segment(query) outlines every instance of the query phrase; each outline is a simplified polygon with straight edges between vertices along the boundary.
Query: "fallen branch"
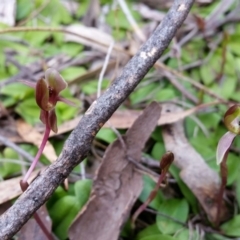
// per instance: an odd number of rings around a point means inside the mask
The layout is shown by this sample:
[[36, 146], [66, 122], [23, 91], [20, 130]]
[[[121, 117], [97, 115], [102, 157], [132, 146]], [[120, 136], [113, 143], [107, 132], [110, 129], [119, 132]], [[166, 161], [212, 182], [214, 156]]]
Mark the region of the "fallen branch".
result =
[[86, 156], [90, 149], [92, 141], [99, 130], [114, 112], [133, 90], [143, 78], [153, 65], [157, 61], [169, 44], [186, 17], [194, 1], [195, 0], [176, 0], [171, 8], [161, 23], [152, 35], [136, 54], [128, 63], [123, 70], [122, 74], [118, 77], [104, 94], [93, 103], [67, 140], [61, 153], [56, 162], [52, 164], [40, 175], [35, 179], [29, 187], [19, 198], [12, 207], [7, 210], [0, 218], [0, 239], [10, 239], [24, 224], [33, 214], [38, 208], [46, 202], [54, 191], [64, 180], [70, 173], [74, 167], [80, 163]]

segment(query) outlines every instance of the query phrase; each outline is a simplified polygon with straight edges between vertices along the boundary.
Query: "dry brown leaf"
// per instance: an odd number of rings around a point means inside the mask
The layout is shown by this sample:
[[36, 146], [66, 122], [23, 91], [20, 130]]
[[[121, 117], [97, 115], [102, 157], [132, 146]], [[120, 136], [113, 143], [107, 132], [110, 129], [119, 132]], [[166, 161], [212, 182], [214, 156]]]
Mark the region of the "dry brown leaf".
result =
[[69, 34], [65, 34], [65, 41], [68, 41], [80, 43], [84, 45], [98, 49], [102, 51], [107, 52], [108, 47], [114, 40], [112, 36], [96, 28], [91, 27], [87, 27], [83, 25], [77, 24], [76, 24], [65, 27], [66, 31], [67, 30], [81, 35], [82, 37]]
[[147, 107], [123, 137], [124, 145], [119, 139], [109, 146], [106, 151], [103, 160], [93, 184], [93, 189], [88, 204], [76, 217], [69, 230], [69, 236], [71, 240], [86, 239], [103, 240], [114, 240], [118, 239], [121, 227], [127, 218], [134, 203], [142, 190], [142, 178], [140, 173], [136, 171], [133, 164], [127, 158], [131, 158], [136, 161], [140, 161], [142, 151], [146, 141], [147, 141], [156, 125], [160, 115], [160, 106], [155, 102]]
[[[4, 203], [17, 197], [22, 193], [22, 191], [19, 184], [20, 180], [22, 180], [22, 176], [20, 177], [12, 178], [8, 180], [3, 180], [5, 181], [0, 182], [0, 204]], [[29, 182], [33, 182], [32, 181], [38, 174], [40, 170], [38, 169], [39, 170], [35, 170], [31, 175], [29, 179]], [[42, 171], [45, 168], [41, 168]]]
[[[17, 131], [24, 141], [33, 144], [39, 148], [41, 144], [43, 136], [41, 133], [40, 133], [34, 128], [22, 120], [18, 120], [16, 126], [17, 124]], [[47, 141], [46, 145], [43, 151], [43, 154], [48, 158], [50, 162], [54, 162], [57, 158], [57, 156], [55, 150], [49, 141]]]
[[[25, 224], [17, 234], [18, 240], [28, 240], [32, 239], [37, 240], [48, 240], [48, 239], [42, 230], [39, 226], [35, 219], [32, 218]], [[45, 205], [43, 205], [37, 212], [42, 221], [48, 230], [51, 232], [52, 224], [50, 216], [49, 218], [48, 212]]]
[[[217, 172], [216, 172], [209, 167], [201, 156], [189, 143], [185, 135], [184, 130], [183, 121], [179, 121], [170, 125], [165, 125], [162, 131], [163, 137], [165, 144], [165, 148], [169, 151], [173, 151], [175, 158], [174, 163], [181, 171], [180, 176], [186, 185], [188, 186], [199, 201], [208, 216], [209, 220], [214, 223], [216, 222], [217, 212], [217, 198], [220, 185], [220, 180]], [[169, 111], [172, 115], [177, 114], [182, 112], [182, 108], [179, 107], [173, 104], [167, 104], [162, 106], [162, 111], [163, 115]], [[227, 209], [223, 210], [223, 212]]]

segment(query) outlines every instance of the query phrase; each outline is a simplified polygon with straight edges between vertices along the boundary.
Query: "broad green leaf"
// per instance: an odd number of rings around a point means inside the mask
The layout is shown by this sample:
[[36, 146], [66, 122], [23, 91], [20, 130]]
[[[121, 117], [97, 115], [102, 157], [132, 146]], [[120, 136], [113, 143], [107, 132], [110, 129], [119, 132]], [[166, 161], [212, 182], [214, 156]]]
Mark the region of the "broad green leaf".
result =
[[166, 151], [165, 148], [164, 144], [159, 142], [156, 142], [153, 147], [151, 152], [151, 156], [155, 159], [158, 160], [160, 160], [160, 159]]
[[108, 143], [112, 143], [117, 137], [115, 133], [110, 129], [106, 128], [102, 128], [97, 134], [96, 137], [97, 138], [104, 141]]
[[[232, 100], [232, 94], [234, 93], [237, 86], [237, 81], [238, 79], [234, 76], [227, 76], [226, 80], [224, 82], [220, 84], [214, 84], [212, 87], [212, 91], [213, 91], [220, 96], [225, 99], [229, 99], [230, 97]], [[212, 115], [211, 113], [210, 115]]]
[[74, 196], [64, 196], [55, 203], [49, 210], [49, 214], [51, 218], [53, 221], [53, 229], [54, 231], [60, 239], [65, 239], [67, 236], [67, 231], [71, 223], [78, 213], [80, 209], [79, 203], [76, 197]]
[[168, 235], [156, 234], [154, 235], [153, 235], [146, 237], [141, 238], [138, 240], [177, 240], [177, 239], [173, 237]]
[[[156, 184], [149, 176], [145, 175], [143, 176], [143, 180], [144, 186], [143, 184], [143, 189], [139, 197], [139, 199], [142, 201], [140, 202], [145, 202], [150, 194], [152, 190], [153, 190], [156, 185]], [[157, 194], [155, 198], [153, 199], [149, 205], [151, 207], [155, 209], [159, 209], [159, 207], [164, 199], [164, 197], [160, 189]]]
[[240, 183], [239, 185], [240, 181], [240, 176], [238, 173], [237, 179], [236, 177], [235, 188], [237, 201], [238, 203], [238, 207], [240, 207]]
[[[79, 55], [79, 54], [83, 49], [83, 45], [79, 44], [80, 43], [69, 42], [67, 43], [65, 43], [61, 44], [61, 52], [64, 53], [69, 56], [74, 57]], [[78, 69], [81, 69], [81, 67], [78, 67]], [[58, 50], [59, 52], [59, 49]]]
[[[97, 92], [98, 85], [98, 81], [94, 80], [96, 81], [90, 81], [86, 83], [81, 84], [81, 86], [82, 92], [88, 95], [89, 95], [93, 94]], [[102, 88], [102, 90], [106, 89], [109, 84], [109, 80], [107, 79], [103, 79], [102, 84], [101, 90]]]
[[231, 35], [227, 46], [230, 51], [235, 54], [239, 56], [240, 56], [240, 49], [239, 42], [240, 34], [235, 34]]
[[225, 223], [220, 226], [222, 227], [220, 227], [222, 231], [223, 231], [225, 235], [233, 237], [240, 237], [240, 215], [236, 215], [236, 216], [232, 218], [232, 219]]
[[229, 186], [233, 184], [237, 179], [239, 175], [240, 167], [240, 161], [239, 156], [234, 155], [236, 154], [229, 153], [227, 161], [228, 174], [227, 181], [227, 185]]
[[196, 239], [198, 239], [199, 236], [197, 232], [193, 230], [187, 229], [183, 228], [185, 229], [179, 230], [175, 235], [174, 233], [174, 238], [178, 240]]
[[176, 98], [176, 97], [178, 94], [176, 90], [172, 88], [168, 87], [170, 88], [164, 89], [159, 90], [157, 94], [155, 96], [155, 100], [158, 101], [165, 101], [170, 100], [174, 98]]
[[55, 190], [53, 194], [50, 198], [47, 203], [47, 208], [50, 209], [55, 203], [56, 202], [60, 199], [63, 198], [63, 197], [68, 195], [68, 194], [61, 186], [59, 187]]
[[[18, 161], [19, 158], [17, 153], [12, 149], [7, 147], [8, 148], [5, 148], [2, 155], [0, 155], [0, 173], [1, 177], [5, 178], [6, 177], [13, 175], [11, 174], [19, 173], [21, 170], [21, 165], [16, 163], [11, 162], [11, 159]], [[5, 160], [7, 161], [1, 161], [1, 159]], [[20, 159], [19, 162], [20, 164]]]
[[[214, 82], [221, 72], [222, 64], [222, 49], [217, 49], [215, 52], [206, 64], [204, 64], [200, 67], [200, 71], [201, 77], [203, 81], [206, 85], [209, 85]], [[233, 67], [235, 64], [235, 60], [231, 52], [227, 51], [226, 54], [226, 59], [224, 67], [224, 74], [231, 75], [229, 76], [234, 76], [235, 74], [235, 70]]]
[[33, 2], [29, 2], [28, 0], [19, 0], [17, 1], [16, 14], [16, 19], [17, 21], [22, 20], [22, 19], [27, 17], [31, 12], [33, 9]]
[[[109, 12], [106, 19], [107, 22], [110, 26], [122, 29], [129, 30], [133, 30], [131, 25], [130, 25], [128, 20], [127, 19], [125, 15], [121, 10], [117, 9], [116, 11], [109, 11]], [[131, 7], [132, 6], [128, 6], [130, 7], [131, 14], [135, 20], [139, 22], [141, 18], [140, 14], [137, 11], [133, 11]]]
[[0, 90], [0, 93], [5, 95], [13, 97], [16, 101], [16, 102], [30, 96], [34, 96], [34, 90], [30, 88], [22, 83], [13, 83], [15, 84], [11, 84], [4, 87]]
[[41, 47], [41, 46], [44, 42], [51, 34], [51, 33], [46, 31], [44, 32], [27, 31], [26, 33], [25, 31], [24, 39], [26, 39], [30, 42], [32, 46], [37, 47]]
[[157, 142], [163, 143], [162, 132], [161, 131], [161, 127], [156, 127], [154, 131], [152, 133], [151, 137]]
[[182, 193], [191, 206], [194, 212], [197, 212], [198, 208], [197, 206], [197, 202], [196, 198], [191, 191], [182, 180], [179, 175], [180, 171], [176, 166], [172, 165], [171, 165], [169, 169], [169, 170], [171, 174], [177, 182], [178, 185]]
[[[57, 26], [60, 24], [67, 24], [71, 22], [72, 18], [70, 14], [60, 1], [56, 0], [51, 0], [50, 3], [47, 8], [44, 9], [41, 13], [42, 16], [46, 18], [52, 20], [49, 22], [50, 26]], [[39, 24], [41, 24], [41, 21], [38, 21]]]
[[[177, 199], [170, 199], [162, 203], [158, 209], [159, 212], [172, 218], [184, 223], [188, 220], [187, 219], [189, 211], [189, 207], [187, 201], [184, 199], [181, 200]], [[179, 223], [173, 221], [175, 220], [170, 220], [170, 219], [162, 215], [158, 214], [157, 217], [157, 225], [160, 231], [164, 234], [173, 234], [177, 232], [179, 230], [183, 228], [183, 226]]]
[[79, 203], [80, 208], [82, 208], [85, 204], [89, 198], [91, 190], [92, 184], [92, 180], [86, 179], [85, 180], [81, 180], [76, 182], [74, 185], [74, 187], [75, 195]]
[[156, 235], [161, 233], [158, 228], [156, 223], [154, 224], [149, 226], [144, 229], [138, 233], [138, 234], [135, 240], [139, 240], [145, 238], [143, 237], [148, 237], [152, 235]]
[[67, 68], [63, 70], [60, 72], [63, 77], [66, 81], [69, 81], [75, 79], [75, 78], [80, 76], [84, 74], [85, 72], [86, 74], [86, 69], [82, 67], [70, 67], [68, 68]]
[[151, 83], [143, 87], [141, 87], [137, 89], [130, 95], [130, 99], [132, 104], [136, 104], [141, 102], [145, 100], [150, 94], [154, 93], [154, 92], [158, 86], [156, 83]]
[[40, 122], [39, 118], [40, 114], [40, 110], [37, 106], [34, 98], [30, 98], [23, 101], [19, 104], [18, 105], [15, 109], [16, 112], [27, 122], [32, 125], [38, 122]]
[[190, 42], [185, 45], [181, 50], [181, 58], [184, 62], [186, 64], [191, 63], [194, 61], [196, 61], [204, 57], [204, 53], [202, 50], [205, 46], [205, 44], [203, 40], [201, 39], [192, 39], [194, 40]]
[[205, 235], [205, 239], [203, 240], [232, 240], [232, 238], [228, 238], [219, 234], [215, 234], [207, 233]]

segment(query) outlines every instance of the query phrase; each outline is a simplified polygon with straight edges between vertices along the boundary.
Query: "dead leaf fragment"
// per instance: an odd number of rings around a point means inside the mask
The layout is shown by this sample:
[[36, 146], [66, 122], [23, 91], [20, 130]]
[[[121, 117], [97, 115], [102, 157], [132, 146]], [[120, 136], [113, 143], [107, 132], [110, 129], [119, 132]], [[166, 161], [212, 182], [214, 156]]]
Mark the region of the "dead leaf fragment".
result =
[[[5, 181], [0, 182], [0, 204], [4, 203], [17, 197], [22, 193], [22, 191], [19, 184], [20, 180], [22, 180], [22, 176], [20, 177], [12, 178], [8, 180], [3, 180]], [[29, 179], [29, 182], [31, 182], [38, 174], [40, 170], [35, 170], [31, 175]], [[45, 168], [41, 168], [42, 171]]]
[[146, 141], [147, 141], [156, 125], [160, 115], [160, 106], [155, 102], [148, 106], [129, 129], [123, 138], [124, 144], [118, 139], [108, 147], [105, 153], [102, 164], [99, 169], [96, 178], [94, 179], [93, 188], [90, 199], [86, 207], [76, 217], [69, 230], [69, 236], [71, 240], [86, 239], [103, 240], [114, 240], [118, 239], [121, 227], [127, 218], [134, 203], [142, 189], [142, 178], [140, 173], [136, 171], [134, 165], [127, 159], [130, 158], [140, 161], [142, 151]]

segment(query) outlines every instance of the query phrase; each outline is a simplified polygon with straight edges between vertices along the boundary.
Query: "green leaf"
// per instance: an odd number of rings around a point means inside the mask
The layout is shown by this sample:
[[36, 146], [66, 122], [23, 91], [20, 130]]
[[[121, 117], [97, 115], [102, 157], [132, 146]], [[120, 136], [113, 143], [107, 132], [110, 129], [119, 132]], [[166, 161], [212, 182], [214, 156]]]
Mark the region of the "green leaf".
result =
[[174, 98], [176, 98], [177, 94], [176, 90], [170, 87], [166, 88], [168, 89], [161, 89], [160, 92], [159, 90], [155, 96], [155, 100], [158, 101], [165, 101], [170, 100]]
[[68, 195], [68, 194], [61, 186], [59, 187], [55, 190], [53, 194], [50, 198], [47, 203], [47, 208], [50, 209], [51, 209], [51, 208], [55, 203], [56, 202], [60, 199], [63, 198], [63, 197]]
[[228, 235], [226, 236], [236, 237], [240, 237], [240, 215], [237, 215], [234, 217], [229, 221], [221, 225], [221, 230], [223, 230], [224, 234]]
[[227, 161], [228, 175], [227, 180], [227, 184], [228, 186], [232, 184], [233, 184], [233, 182], [237, 180], [238, 176], [239, 176], [240, 166], [239, 156], [234, 155], [236, 154], [229, 153]]
[[191, 206], [194, 212], [196, 213], [198, 209], [197, 205], [197, 201], [196, 198], [191, 191], [182, 180], [179, 175], [180, 171], [176, 166], [172, 165], [171, 165], [169, 170], [171, 174], [175, 179], [176, 180], [179, 187], [182, 193]]
[[174, 233], [174, 237], [178, 240], [196, 239], [198, 239], [198, 233], [196, 231], [187, 229], [181, 229], [183, 230], [179, 230], [175, 235]]
[[240, 180], [240, 176], [238, 173], [238, 176], [237, 176], [235, 184], [236, 196], [238, 204], [238, 207], [240, 207], [240, 183], [239, 185]]
[[[140, 201], [145, 202], [150, 194], [152, 190], [153, 190], [156, 185], [156, 184], [149, 176], [145, 175], [143, 177], [143, 182], [144, 184], [143, 189], [139, 197]], [[159, 209], [160, 206], [164, 199], [164, 197], [161, 191], [162, 190], [159, 190], [155, 198], [153, 199], [149, 205], [150, 206], [155, 209]]]
[[177, 239], [173, 237], [168, 235], [156, 234], [151, 236], [141, 238], [138, 240], [177, 240]]
[[161, 127], [156, 127], [154, 131], [152, 133], [151, 137], [157, 142], [163, 143], [163, 141]]
[[141, 87], [137, 89], [130, 95], [130, 99], [132, 104], [136, 104], [141, 102], [145, 100], [146, 98], [147, 97], [157, 89], [155, 88], [159, 86], [155, 83], [150, 83], [152, 84], [149, 84], [143, 87]]
[[[111, 26], [116, 27], [121, 29], [122, 28], [128, 30], [132, 30], [132, 26], [129, 23], [129, 22], [126, 17], [124, 13], [118, 9], [115, 11], [109, 11], [109, 12], [106, 19], [107, 23]], [[133, 11], [131, 6], [129, 6], [129, 8], [131, 12], [131, 14], [135, 20], [139, 22], [141, 20], [141, 16], [140, 15], [137, 11]]]
[[205, 235], [205, 240], [234, 240], [232, 238], [228, 238], [219, 234], [215, 234], [207, 233]]
[[79, 203], [76, 197], [74, 196], [64, 196], [64, 197], [58, 200], [49, 211], [49, 214], [53, 221], [53, 229], [57, 236], [62, 240], [67, 238], [67, 232], [70, 225], [78, 213], [80, 209]]
[[85, 180], [81, 180], [76, 182], [74, 185], [74, 189], [76, 197], [79, 203], [80, 208], [81, 208], [85, 205], [89, 198], [91, 190], [92, 184], [92, 180], [86, 179]]
[[164, 144], [159, 142], [156, 142], [153, 147], [151, 153], [151, 155], [153, 158], [159, 160], [157, 159], [161, 159], [161, 158], [166, 151], [165, 148]]
[[139, 240], [145, 237], [148, 237], [152, 235], [156, 235], [160, 233], [161, 233], [158, 228], [157, 224], [156, 223], [154, 224], [149, 226], [145, 228], [145, 229], [138, 233], [138, 234], [135, 240]]
[[6, 86], [1, 89], [1, 94], [5, 94], [4, 95], [13, 97], [16, 101], [16, 102], [30, 96], [34, 96], [34, 90], [30, 88], [22, 83], [15, 83]]
[[15, 109], [16, 112], [27, 122], [32, 125], [38, 122], [40, 122], [39, 118], [40, 114], [40, 110], [37, 106], [35, 100], [36, 99], [30, 98], [21, 102]]
[[[97, 92], [98, 82], [99, 81], [94, 80], [96, 81], [92, 81], [85, 83], [84, 82], [81, 86], [83, 94], [84, 93], [88, 95], [89, 95], [93, 94]], [[102, 90], [106, 89], [109, 84], [109, 80], [107, 79], [103, 79], [102, 84], [101, 90], [102, 88]]]
[[240, 35], [238, 34], [233, 34], [235, 35], [231, 35], [227, 46], [230, 51], [235, 54], [239, 56], [240, 56], [240, 50], [239, 41]]
[[[165, 215], [166, 215], [178, 221], [185, 223], [187, 220], [188, 215], [189, 211], [189, 207], [187, 201], [184, 199], [181, 200], [177, 199], [170, 199], [162, 203], [158, 209], [158, 211]], [[183, 225], [172, 220], [159, 214], [158, 216], [157, 214], [157, 225], [160, 231], [164, 234], [173, 234], [177, 232], [179, 230], [183, 228]]]
[[[2, 155], [0, 155], [0, 173], [1, 177], [5, 178], [6, 177], [11, 176], [13, 174], [19, 173], [21, 170], [21, 165], [16, 163], [13, 163], [9, 161], [7, 161], [9, 158], [9, 160], [13, 159], [17, 161], [18, 159], [18, 155], [15, 151], [10, 148], [6, 147], [8, 148], [5, 148]], [[1, 161], [1, 159], [5, 159], [6, 161]]]
[[76, 78], [77, 77], [86, 73], [86, 69], [82, 67], [69, 67], [65, 69], [60, 72], [63, 77], [67, 82]]
[[33, 3], [28, 1], [29, 0], [18, 0], [17, 2], [16, 15], [16, 19], [17, 21], [22, 20], [22, 19], [27, 17], [29, 15], [33, 8]]
[[103, 128], [97, 133], [96, 138], [100, 139], [108, 143], [112, 143], [117, 137], [115, 133], [110, 129], [106, 128]]
[[[82, 44], [72, 42], [68, 42], [68, 43], [61, 44], [61, 53], [64, 53], [69, 56], [74, 57], [78, 56], [79, 54], [83, 49], [83, 45], [80, 45]], [[82, 67], [78, 67], [78, 69], [80, 68]], [[59, 52], [59, 47], [58, 50]]]

